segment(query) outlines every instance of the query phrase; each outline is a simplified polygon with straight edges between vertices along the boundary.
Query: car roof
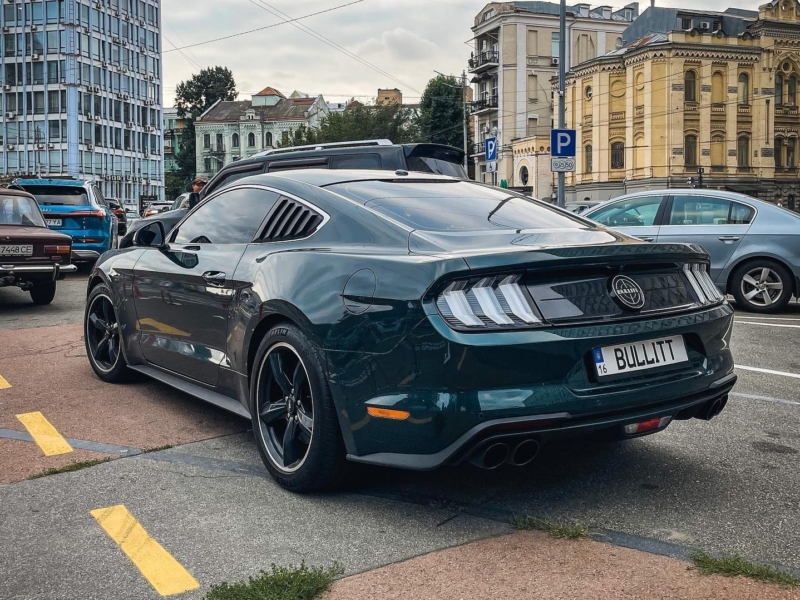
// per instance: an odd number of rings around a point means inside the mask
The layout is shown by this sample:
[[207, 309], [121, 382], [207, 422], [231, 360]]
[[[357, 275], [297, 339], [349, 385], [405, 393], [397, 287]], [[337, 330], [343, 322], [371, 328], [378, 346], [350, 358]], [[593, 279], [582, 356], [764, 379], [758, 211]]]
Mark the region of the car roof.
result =
[[0, 188], [0, 195], [6, 195], [26, 197], [35, 201], [35, 196], [23, 190], [19, 190], [10, 188]]
[[444, 175], [403, 171], [369, 170], [342, 170], [320, 169], [299, 169], [282, 171], [271, 173], [254, 175], [237, 181], [236, 184], [253, 183], [269, 184], [281, 179], [295, 181], [319, 187], [323, 187], [341, 183], [365, 181], [386, 181], [390, 180], [399, 181], [430, 182], [460, 182], [464, 180]]
[[671, 188], [663, 189], [649, 190], [627, 194], [606, 200], [595, 206], [591, 207], [590, 211], [584, 214], [592, 213], [600, 209], [622, 201], [641, 197], [662, 195], [663, 196], [671, 195], [694, 196], [708, 196], [740, 202], [753, 204], [759, 207], [768, 207], [777, 208], [775, 205], [744, 194], [722, 190], [703, 188]]
[[16, 179], [13, 183], [18, 185], [27, 186], [45, 185], [50, 186], [75, 187], [83, 187], [91, 183], [84, 180], [47, 179], [41, 178], [43, 179]]

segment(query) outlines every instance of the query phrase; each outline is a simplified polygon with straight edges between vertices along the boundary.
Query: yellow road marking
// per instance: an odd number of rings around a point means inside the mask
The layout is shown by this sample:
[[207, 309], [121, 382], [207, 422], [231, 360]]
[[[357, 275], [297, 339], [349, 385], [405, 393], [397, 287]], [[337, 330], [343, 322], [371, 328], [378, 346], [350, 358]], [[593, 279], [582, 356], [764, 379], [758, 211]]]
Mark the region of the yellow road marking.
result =
[[8, 389], [12, 387], [10, 383], [0, 375], [0, 389]]
[[22, 423], [42, 450], [46, 456], [51, 456], [64, 454], [72, 452], [73, 448], [69, 444], [39, 411], [16, 415], [17, 419]]
[[158, 593], [164, 596], [177, 594], [198, 588], [199, 584], [183, 566], [153, 538], [146, 531], [124, 505], [118, 505], [91, 511], [92, 515], [106, 532], [119, 546]]

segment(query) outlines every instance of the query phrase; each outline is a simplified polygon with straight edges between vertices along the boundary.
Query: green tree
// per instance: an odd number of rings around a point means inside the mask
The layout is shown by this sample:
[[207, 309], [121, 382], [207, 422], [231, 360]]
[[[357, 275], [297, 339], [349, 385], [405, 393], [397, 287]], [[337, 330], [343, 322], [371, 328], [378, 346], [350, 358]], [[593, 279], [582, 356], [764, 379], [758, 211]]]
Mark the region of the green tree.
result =
[[303, 126], [297, 129], [289, 139], [281, 142], [280, 146], [290, 146], [372, 139], [388, 139], [395, 143], [407, 143], [419, 141], [420, 136], [416, 110], [406, 107], [393, 104], [382, 106], [363, 106], [359, 105], [349, 108], [342, 113], [333, 113], [323, 118], [318, 129], [314, 129]]
[[236, 99], [238, 94], [232, 72], [224, 67], [218, 67], [203, 69], [189, 80], [179, 83], [176, 89], [176, 105], [179, 118], [187, 119], [182, 133], [180, 151], [177, 156], [177, 179], [167, 182], [173, 190], [180, 190], [177, 195], [187, 190], [189, 184], [196, 174], [196, 140], [194, 123], [201, 115], [218, 101], [231, 101]]
[[463, 92], [460, 81], [456, 77], [439, 75], [428, 82], [420, 102], [420, 122], [421, 136], [424, 141], [463, 148], [463, 126], [465, 117]]

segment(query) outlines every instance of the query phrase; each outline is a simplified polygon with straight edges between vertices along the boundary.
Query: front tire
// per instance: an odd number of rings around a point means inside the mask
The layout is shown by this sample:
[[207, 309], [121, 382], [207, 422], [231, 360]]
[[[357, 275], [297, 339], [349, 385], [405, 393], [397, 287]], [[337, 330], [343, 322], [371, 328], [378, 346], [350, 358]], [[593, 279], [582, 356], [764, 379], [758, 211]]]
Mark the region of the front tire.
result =
[[56, 292], [56, 281], [49, 281], [51, 282], [40, 283], [33, 286], [30, 290], [31, 299], [35, 305], [48, 305], [54, 300]]
[[258, 348], [251, 379], [251, 408], [254, 434], [262, 460], [273, 478], [283, 487], [294, 492], [311, 492], [331, 487], [342, 482], [347, 467], [345, 450], [337, 415], [319, 352], [313, 343], [295, 326], [286, 324], [274, 327], [266, 335]]
[[763, 313], [773, 313], [783, 310], [791, 300], [793, 287], [791, 273], [782, 265], [778, 262], [766, 259], [761, 259], [740, 266], [734, 273], [732, 279], [732, 292], [739, 307], [750, 312]]
[[106, 285], [101, 284], [93, 288], [87, 300], [84, 323], [84, 335], [86, 352], [91, 366], [97, 376], [104, 381], [110, 383], [118, 383], [126, 380], [129, 373], [125, 359], [121, 349], [121, 335], [118, 318], [113, 304], [111, 292]]

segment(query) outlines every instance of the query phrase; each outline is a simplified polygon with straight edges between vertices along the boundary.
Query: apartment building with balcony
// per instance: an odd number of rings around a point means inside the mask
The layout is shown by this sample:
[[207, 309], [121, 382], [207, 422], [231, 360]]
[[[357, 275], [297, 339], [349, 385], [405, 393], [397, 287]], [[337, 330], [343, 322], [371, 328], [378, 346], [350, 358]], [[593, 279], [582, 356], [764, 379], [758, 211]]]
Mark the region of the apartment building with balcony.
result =
[[179, 153], [181, 152], [183, 136], [187, 120], [179, 117], [177, 108], [164, 108], [163, 113], [164, 149], [164, 168], [165, 172], [173, 172], [178, 170], [177, 158]]
[[324, 117], [329, 114], [329, 107], [322, 96], [311, 97], [297, 92], [287, 98], [278, 90], [268, 87], [246, 101], [219, 101], [207, 110], [195, 123], [197, 166], [197, 174], [209, 179], [226, 165], [238, 160], [249, 157], [261, 151], [278, 147], [282, 141], [288, 141], [293, 132], [301, 126], [316, 128]]
[[134, 204], [141, 195], [163, 197], [163, 172], [161, 22], [160, 0], [5, 0], [0, 11], [0, 57], [2, 64], [0, 75], [0, 175], [7, 179], [22, 176], [69, 176], [95, 181], [104, 195]]
[[[551, 80], [558, 75], [559, 63], [562, 59], [567, 67], [602, 55], [621, 46], [623, 32], [639, 14], [638, 3], [634, 2], [618, 10], [608, 6], [591, 7], [588, 3], [568, 7], [567, 22], [566, 56], [561, 58], [559, 48], [559, 4], [540, 1], [489, 2], [477, 15], [472, 29], [474, 50], [469, 61], [469, 71], [474, 89], [474, 100], [471, 105], [475, 134], [475, 144], [472, 157], [477, 180], [497, 184], [504, 180], [513, 188], [529, 188], [516, 167], [512, 143], [525, 139], [522, 148], [543, 148], [543, 152], [549, 152], [549, 133], [557, 116], [557, 101], [552, 90]], [[494, 136], [500, 141], [497, 173], [488, 173], [483, 153], [483, 139]], [[518, 155], [516, 163], [526, 168], [530, 178], [530, 165], [520, 161]]]
[[578, 130], [577, 171], [567, 178], [567, 200], [603, 200], [628, 192], [687, 186], [688, 178], [698, 178], [698, 170], [703, 168], [703, 186], [744, 193], [800, 210], [800, 117], [798, 85], [800, 78], [800, 4], [795, 0], [774, 0], [753, 11], [730, 9], [722, 13], [695, 9], [648, 8], [624, 35], [627, 45], [607, 55], [579, 64], [569, 73], [567, 92], [567, 122]]

